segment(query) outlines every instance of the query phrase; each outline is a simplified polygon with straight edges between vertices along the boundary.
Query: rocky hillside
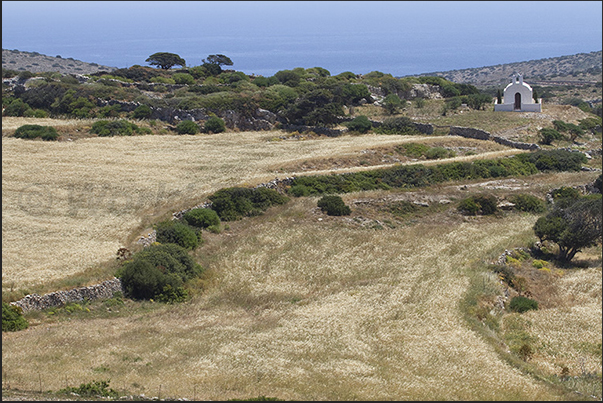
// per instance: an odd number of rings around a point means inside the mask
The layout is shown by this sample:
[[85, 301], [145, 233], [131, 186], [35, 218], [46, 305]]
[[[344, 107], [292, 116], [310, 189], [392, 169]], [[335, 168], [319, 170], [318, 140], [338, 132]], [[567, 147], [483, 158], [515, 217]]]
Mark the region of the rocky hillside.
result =
[[590, 84], [601, 81], [602, 73], [602, 51], [593, 52], [512, 63], [481, 67], [419, 74], [422, 76], [440, 76], [457, 83], [468, 83], [478, 86], [495, 86], [506, 85], [514, 72], [522, 73], [525, 79], [532, 84], [546, 85], [551, 84], [564, 84], [568, 83], [577, 84]]
[[35, 52], [25, 52], [17, 50], [12, 50], [2, 49], [2, 68], [18, 71], [29, 71], [34, 73], [51, 71], [66, 74], [88, 74], [100, 71], [105, 71], [109, 72], [118, 68], [112, 67], [96, 64], [98, 63], [89, 63], [69, 58], [63, 58], [58, 55], [56, 57], [48, 56]]

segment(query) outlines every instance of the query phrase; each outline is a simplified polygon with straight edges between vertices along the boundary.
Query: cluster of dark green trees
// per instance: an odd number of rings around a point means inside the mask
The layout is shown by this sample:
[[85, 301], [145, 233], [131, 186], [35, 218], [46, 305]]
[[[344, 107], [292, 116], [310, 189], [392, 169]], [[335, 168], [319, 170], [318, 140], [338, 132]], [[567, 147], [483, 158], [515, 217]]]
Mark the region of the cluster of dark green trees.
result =
[[553, 120], [553, 128], [543, 128], [539, 130], [539, 135], [541, 144], [550, 145], [557, 140], [568, 140], [574, 142], [588, 132], [595, 134], [596, 133], [601, 133], [602, 127], [602, 118], [599, 116], [589, 116], [589, 117], [579, 120], [579, 124], [568, 123], [561, 120]]
[[[175, 53], [157, 52], [145, 60], [155, 68], [137, 65], [108, 72], [90, 73], [88, 82], [82, 83], [74, 76], [48, 72], [44, 73], [17, 72], [3, 69], [3, 77], [19, 76], [24, 79], [36, 76], [45, 78], [27, 86], [18, 85], [11, 91], [3, 87], [4, 116], [65, 116], [79, 118], [129, 118], [144, 119], [150, 116], [151, 107], [174, 108], [187, 110], [201, 108], [218, 115], [227, 110], [234, 110], [246, 116], [253, 116], [259, 108], [274, 112], [282, 122], [296, 125], [327, 126], [335, 124], [344, 113], [344, 107], [353, 107], [365, 102], [373, 103], [369, 86], [379, 88], [385, 96], [382, 106], [389, 114], [395, 114], [407, 101], [400, 99], [415, 84], [427, 83], [439, 86], [443, 96], [450, 99], [447, 109], [453, 109], [463, 102], [478, 110], [491, 101], [490, 97], [469, 84], [457, 84], [439, 77], [414, 77], [396, 78], [391, 75], [376, 71], [360, 76], [348, 71], [332, 77], [328, 70], [320, 67], [282, 70], [269, 77], [247, 75], [240, 71], [224, 70], [223, 66], [233, 66], [232, 60], [223, 54], [209, 55], [200, 66], [187, 67], [184, 59]], [[138, 101], [143, 105], [135, 111], [125, 112], [119, 104], [106, 105], [102, 102], [111, 99], [125, 101]], [[162, 100], [147, 96], [141, 91], [152, 91], [163, 94]], [[180, 69], [170, 69], [181, 65]]]

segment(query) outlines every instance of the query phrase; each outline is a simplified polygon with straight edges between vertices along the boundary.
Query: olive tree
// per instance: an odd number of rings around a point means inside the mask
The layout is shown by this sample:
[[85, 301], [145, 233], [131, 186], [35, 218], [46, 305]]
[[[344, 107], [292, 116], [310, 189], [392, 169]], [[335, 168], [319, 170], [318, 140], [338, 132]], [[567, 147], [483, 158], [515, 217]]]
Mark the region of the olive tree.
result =
[[186, 64], [185, 60], [176, 54], [165, 52], [158, 52], [148, 57], [145, 61], [149, 63], [153, 66], [157, 66], [162, 69], [167, 70], [176, 65], [185, 66]]
[[601, 194], [579, 198], [572, 202], [563, 203], [562, 207], [557, 206], [547, 215], [538, 219], [533, 228], [536, 235], [543, 241], [548, 240], [557, 244], [559, 248], [558, 258], [563, 261], [570, 262], [582, 248], [593, 246], [601, 241], [602, 232], [602, 203]]
[[233, 64], [232, 60], [228, 57], [221, 54], [215, 55], [210, 55], [205, 59], [202, 60], [203, 66], [211, 75], [219, 75], [222, 71], [221, 66], [232, 66]]

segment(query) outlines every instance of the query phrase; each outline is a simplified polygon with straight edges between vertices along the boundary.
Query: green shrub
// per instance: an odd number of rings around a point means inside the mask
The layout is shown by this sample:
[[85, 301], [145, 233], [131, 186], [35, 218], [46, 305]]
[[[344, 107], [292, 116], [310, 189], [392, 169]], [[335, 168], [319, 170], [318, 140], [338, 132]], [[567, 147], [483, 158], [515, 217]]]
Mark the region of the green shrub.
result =
[[168, 84], [176, 84], [175, 80], [173, 78], [169, 78], [161, 76], [157, 76], [150, 79], [152, 80], [149, 80], [153, 83]]
[[209, 197], [212, 202], [212, 209], [217, 213], [221, 220], [228, 221], [234, 221], [246, 216], [257, 216], [273, 205], [286, 203], [289, 199], [274, 190], [262, 187], [254, 189], [239, 187], [233, 187], [231, 188], [225, 188], [218, 191]]
[[451, 150], [449, 150], [443, 147], [433, 147], [431, 148], [425, 152], [425, 157], [428, 159], [434, 159], [449, 158], [454, 157], [455, 153]]
[[514, 312], [522, 313], [531, 310], [538, 310], [538, 302], [532, 299], [525, 297], [521, 296], [517, 296], [512, 298], [509, 304], [509, 309]]
[[408, 143], [400, 146], [404, 151], [404, 152], [407, 156], [415, 158], [419, 158], [425, 155], [430, 148], [429, 146], [423, 144], [417, 143]]
[[464, 214], [471, 215], [475, 215], [479, 214], [484, 215], [489, 215], [493, 214], [498, 211], [497, 204], [497, 200], [495, 196], [491, 195], [475, 195], [467, 198], [461, 201], [459, 205], [458, 210]]
[[534, 259], [531, 265], [537, 269], [547, 268], [548, 262], [544, 260]]
[[353, 132], [364, 133], [368, 132], [372, 128], [372, 124], [366, 116], [360, 115], [355, 118], [351, 121], [346, 124], [349, 130]]
[[150, 107], [147, 105], [143, 104], [139, 106], [133, 111], [132, 116], [135, 119], [148, 119], [152, 115], [152, 111]]
[[182, 287], [173, 288], [171, 284], [166, 284], [161, 293], [156, 297], [157, 301], [170, 304], [184, 302], [188, 299], [188, 292]]
[[171, 243], [176, 244], [186, 249], [194, 249], [199, 245], [200, 239], [200, 234], [199, 234], [189, 226], [178, 221], [171, 220], [160, 223], [156, 225], [156, 238], [158, 243]]
[[216, 116], [212, 116], [205, 122], [204, 127], [204, 131], [207, 133], [220, 133], [225, 131], [225, 122], [220, 118]]
[[121, 266], [116, 275], [121, 279], [124, 290], [127, 296], [134, 299], [153, 299], [165, 292], [167, 284], [174, 290], [178, 290], [189, 279], [199, 276], [202, 271], [202, 267], [194, 261], [185, 249], [175, 244], [154, 244], [135, 254], [131, 260], [127, 261]]
[[200, 130], [198, 124], [190, 120], [185, 120], [181, 122], [176, 126], [176, 132], [179, 134], [188, 134], [193, 135], [199, 133]]
[[377, 127], [374, 131], [379, 134], [393, 134], [412, 135], [416, 135], [420, 134], [415, 125], [410, 118], [406, 117], [394, 117], [385, 119], [381, 126]]
[[580, 152], [573, 152], [565, 150], [558, 150], [541, 150], [530, 153], [520, 154], [517, 156], [522, 160], [533, 163], [539, 171], [580, 171], [583, 163], [587, 162], [586, 156]]
[[174, 73], [172, 77], [173, 77], [174, 82], [177, 84], [183, 84], [192, 85], [196, 82], [195, 81], [194, 77], [190, 74], [186, 73]]
[[22, 316], [22, 312], [20, 307], [10, 305], [10, 304], [3, 302], [2, 305], [2, 332], [12, 331], [16, 331], [25, 329], [29, 327], [29, 324], [26, 319]]
[[92, 381], [91, 383], [83, 384], [78, 387], [69, 387], [59, 390], [59, 393], [71, 394], [74, 393], [79, 396], [92, 397], [106, 397], [115, 398], [119, 397], [119, 393], [113, 389], [109, 388], [109, 380], [105, 381]]
[[31, 107], [27, 103], [20, 99], [15, 99], [8, 105], [4, 108], [3, 112], [3, 116], [21, 117], [26, 115], [28, 111], [31, 111]]
[[555, 129], [547, 128], [543, 128], [539, 131], [540, 141], [541, 143], [547, 145], [551, 145], [554, 140], [559, 140], [563, 139], [563, 135], [556, 130]]
[[34, 111], [34, 117], [37, 118], [45, 118], [49, 117], [49, 113], [46, 111], [41, 109], [37, 109], [35, 110]]
[[183, 215], [183, 219], [188, 225], [199, 228], [207, 228], [211, 226], [219, 226], [220, 222], [220, 219], [218, 215], [214, 210], [207, 208], [197, 208], [189, 211]]
[[573, 199], [578, 199], [581, 195], [580, 191], [578, 189], [567, 186], [562, 186], [562, 187], [554, 189], [551, 192], [554, 201], [555, 200], [566, 199], [566, 198]]
[[464, 199], [460, 202], [458, 207], [457, 210], [462, 213], [466, 215], [477, 215], [479, 211], [480, 207], [479, 206], [472, 197], [471, 197]]
[[340, 196], [334, 195], [325, 195], [317, 202], [317, 206], [321, 208], [321, 210], [327, 214], [327, 215], [336, 216], [350, 215], [351, 211], [350, 207], [346, 205]]
[[131, 136], [138, 127], [138, 126], [125, 120], [114, 120], [116, 121], [99, 120], [92, 125], [90, 132], [96, 134], [100, 137], [119, 136]]
[[50, 126], [32, 125], [25, 125], [18, 128], [15, 132], [14, 136], [18, 138], [28, 139], [41, 138], [46, 141], [56, 140], [59, 136], [55, 128]]
[[541, 199], [535, 196], [527, 194], [519, 194], [517, 195], [513, 195], [510, 199], [511, 202], [515, 204], [515, 209], [521, 211], [533, 213], [541, 213], [545, 211], [546, 207], [545, 202]]

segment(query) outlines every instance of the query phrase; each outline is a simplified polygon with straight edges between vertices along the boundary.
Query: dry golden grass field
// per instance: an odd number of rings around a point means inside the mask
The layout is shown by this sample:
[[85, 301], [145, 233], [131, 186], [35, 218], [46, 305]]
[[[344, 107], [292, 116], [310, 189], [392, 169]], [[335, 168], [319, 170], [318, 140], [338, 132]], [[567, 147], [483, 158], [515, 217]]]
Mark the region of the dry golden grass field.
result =
[[[601, 400], [601, 247], [590, 248], [576, 257], [579, 267], [540, 271], [524, 266], [534, 294], [548, 295], [539, 310], [519, 315], [497, 310], [493, 301], [504, 292], [496, 275], [484, 268], [505, 250], [534, 242], [532, 227], [538, 216], [509, 212], [490, 217], [465, 217], [457, 213], [453, 203], [468, 193], [487, 191], [501, 196], [522, 191], [542, 197], [552, 187], [591, 182], [599, 173], [579, 172], [467, 183], [467, 191], [453, 183], [410, 192], [360, 192], [341, 196], [353, 210], [351, 217], [326, 217], [316, 207], [317, 198], [295, 198], [261, 216], [228, 223], [229, 227], [220, 233], [203, 232], [205, 243], [192, 253], [207, 271], [191, 286], [192, 300], [176, 305], [129, 301], [117, 306], [95, 301], [80, 312], [29, 313], [30, 329], [2, 335], [3, 400], [11, 398], [13, 390], [47, 391], [110, 378], [110, 386], [124, 394], [203, 400], [241, 399], [262, 396], [291, 400]], [[2, 161], [2, 293], [50, 292], [60, 288], [97, 282], [111, 276], [118, 247], [129, 246], [155, 222], [200, 202], [220, 187], [252, 185], [297, 174], [364, 169], [393, 163], [388, 160], [369, 160], [368, 165], [354, 166], [369, 149], [383, 154], [402, 142], [435, 142], [434, 138], [368, 135], [279, 141], [280, 132], [231, 132], [218, 135], [87, 138], [56, 142], [26, 141], [4, 136], [14, 123], [3, 118]], [[411, 217], [395, 217], [382, 208], [389, 200], [430, 200], [431, 206]], [[490, 158], [518, 152], [514, 150], [457, 139], [456, 146], [477, 147], [477, 154], [458, 158]], [[500, 326], [494, 330], [474, 318], [473, 297]], [[534, 354], [524, 362], [515, 353], [517, 340], [531, 344]], [[571, 379], [559, 380], [564, 367]], [[437, 203], [442, 198], [454, 201], [450, 204]]]
[[[140, 136], [124, 138], [86, 138], [68, 142], [25, 141], [10, 137], [3, 137], [2, 213], [3, 289], [29, 288], [78, 273], [114, 258], [118, 248], [128, 246], [147, 226], [170, 213], [202, 202], [209, 194], [223, 187], [258, 183], [297, 174], [283, 167], [308, 160], [361, 155], [362, 150], [422, 140], [412, 136], [350, 136], [299, 141], [293, 140], [273, 141], [279, 133], [244, 132], [207, 136]], [[517, 153], [517, 150], [503, 149], [493, 144], [490, 156]], [[368, 169], [364, 166], [344, 170]], [[459, 144], [467, 144], [466, 139], [459, 139]], [[314, 170], [321, 173], [333, 170]]]

